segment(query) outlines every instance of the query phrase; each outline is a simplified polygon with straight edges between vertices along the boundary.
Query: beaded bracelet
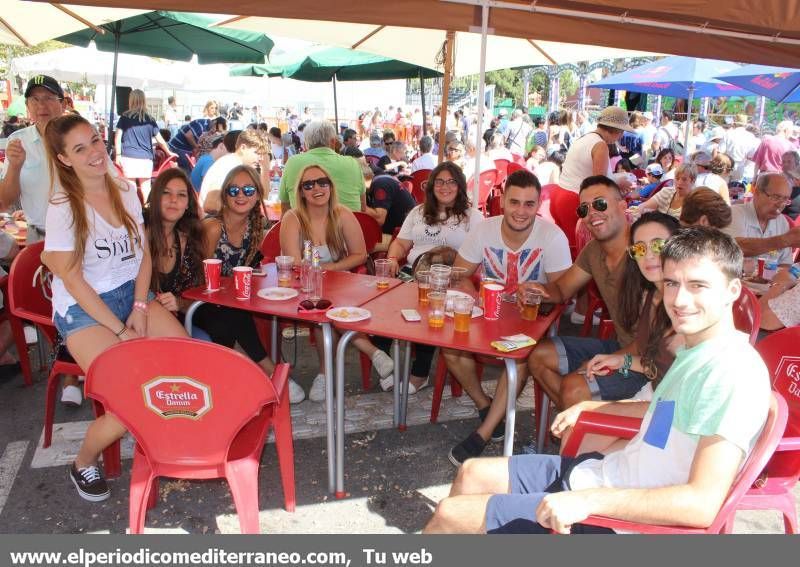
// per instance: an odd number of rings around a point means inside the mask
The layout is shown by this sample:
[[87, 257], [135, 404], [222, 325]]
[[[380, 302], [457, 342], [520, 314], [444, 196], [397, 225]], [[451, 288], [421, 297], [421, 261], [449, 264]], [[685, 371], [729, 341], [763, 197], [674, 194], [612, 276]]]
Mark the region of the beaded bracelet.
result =
[[116, 334], [115, 332], [116, 337], [120, 338], [127, 330], [127, 325], [125, 324], [124, 323], [122, 327]]
[[624, 356], [624, 360], [620, 372], [623, 377], [627, 377], [630, 369], [632, 365], [633, 359], [632, 355], [627, 352]]
[[133, 306], [134, 309], [145, 312], [147, 311], [148, 307], [147, 303], [143, 301], [134, 301]]

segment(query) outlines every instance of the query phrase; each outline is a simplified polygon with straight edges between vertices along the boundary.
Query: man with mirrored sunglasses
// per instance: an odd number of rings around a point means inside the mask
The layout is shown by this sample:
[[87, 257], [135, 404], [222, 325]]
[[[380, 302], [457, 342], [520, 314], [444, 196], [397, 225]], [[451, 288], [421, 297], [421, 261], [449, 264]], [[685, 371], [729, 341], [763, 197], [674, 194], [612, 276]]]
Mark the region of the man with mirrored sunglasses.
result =
[[199, 200], [205, 212], [209, 214], [216, 214], [221, 209], [221, 191], [222, 185], [229, 172], [236, 166], [245, 165], [253, 167], [261, 163], [261, 180], [267, 187], [269, 183], [268, 175], [269, 149], [264, 137], [256, 131], [248, 129], [241, 132], [236, 140], [236, 148], [234, 153], [224, 155], [217, 159], [210, 168], [203, 179], [200, 191]]
[[[618, 294], [621, 289], [626, 257], [628, 253], [629, 227], [625, 212], [626, 204], [616, 183], [605, 176], [592, 176], [585, 179], [580, 187], [577, 215], [594, 238], [580, 252], [574, 265], [556, 282], [544, 285], [526, 284], [541, 290], [550, 302], [563, 302], [576, 294], [593, 280], [608, 309], [616, 331], [616, 339], [603, 340], [590, 337], [558, 336], [541, 341], [529, 356], [528, 365], [532, 375], [559, 409], [563, 409], [561, 385], [564, 376], [582, 369], [586, 362], [596, 355], [613, 353], [633, 341], [632, 330], [620, 326], [618, 314]], [[622, 380], [619, 375], [597, 376], [587, 382], [593, 398], [601, 400], [618, 400], [632, 397], [648, 381], [643, 374], [627, 369]]]

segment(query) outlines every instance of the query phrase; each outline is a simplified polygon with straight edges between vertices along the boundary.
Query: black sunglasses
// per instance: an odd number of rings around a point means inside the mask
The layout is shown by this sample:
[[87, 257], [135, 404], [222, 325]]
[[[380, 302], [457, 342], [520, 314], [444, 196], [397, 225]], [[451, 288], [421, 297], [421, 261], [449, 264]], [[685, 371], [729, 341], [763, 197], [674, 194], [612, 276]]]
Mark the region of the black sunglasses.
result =
[[[608, 204], [607, 200], [601, 197], [599, 197], [594, 199], [591, 203], [593, 209], [599, 212], [605, 212], [608, 208]], [[589, 203], [581, 203], [576, 210], [577, 216], [582, 219], [586, 217], [589, 213]]]
[[308, 191], [313, 190], [314, 186], [317, 185], [323, 189], [329, 189], [331, 186], [331, 182], [330, 178], [326, 177], [322, 177], [317, 179], [302, 181], [300, 185], [303, 190]]
[[241, 187], [236, 185], [229, 185], [226, 190], [227, 195], [234, 197], [238, 196], [241, 190], [245, 197], [250, 197], [254, 195], [258, 189], [253, 185], [246, 185]]
[[301, 301], [298, 305], [298, 310], [304, 310], [308, 311], [315, 310], [326, 310], [332, 306], [332, 301], [325, 299], [321, 299], [315, 302], [309, 299]]

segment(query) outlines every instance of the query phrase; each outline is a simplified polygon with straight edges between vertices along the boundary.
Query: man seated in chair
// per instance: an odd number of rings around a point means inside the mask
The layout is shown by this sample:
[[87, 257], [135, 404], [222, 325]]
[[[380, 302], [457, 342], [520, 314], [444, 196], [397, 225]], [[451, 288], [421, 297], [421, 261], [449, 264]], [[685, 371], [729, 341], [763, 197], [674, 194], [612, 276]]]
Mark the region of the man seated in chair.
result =
[[733, 482], [763, 428], [769, 408], [770, 384], [766, 367], [745, 336], [734, 329], [732, 307], [741, 290], [742, 251], [730, 237], [711, 228], [695, 227], [681, 230], [667, 243], [661, 254], [664, 273], [664, 304], [676, 332], [684, 336], [686, 347], [678, 353], [675, 362], [657, 388], [651, 402], [585, 402], [558, 415], [552, 429], [558, 435], [574, 424], [581, 410], [601, 407], [604, 413], [644, 418], [639, 432], [631, 441], [613, 440], [595, 452], [582, 454], [573, 459], [547, 455], [526, 455], [468, 460], [459, 470], [448, 497], [441, 502], [424, 532], [519, 533], [610, 533], [607, 529], [580, 524], [592, 514], [641, 523], [701, 527], [712, 524]]

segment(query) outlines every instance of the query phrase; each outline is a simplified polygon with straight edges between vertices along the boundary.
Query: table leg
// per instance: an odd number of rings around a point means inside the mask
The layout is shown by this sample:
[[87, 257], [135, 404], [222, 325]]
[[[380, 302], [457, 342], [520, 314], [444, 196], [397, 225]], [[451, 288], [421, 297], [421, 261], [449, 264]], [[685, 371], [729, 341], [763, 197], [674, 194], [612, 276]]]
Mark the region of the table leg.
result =
[[192, 324], [194, 314], [198, 308], [206, 302], [200, 301], [194, 301], [188, 308], [185, 315], [185, 319], [184, 326], [187, 333], [191, 338], [193, 327], [193, 322]]
[[[344, 490], [344, 443], [345, 439], [344, 414], [345, 353], [349, 342], [357, 333], [353, 331], [346, 331], [341, 336], [338, 343], [336, 354], [336, 417], [335, 437], [336, 441], [335, 456], [335, 498], [343, 498], [347, 495]], [[330, 436], [332, 432], [331, 428], [333, 424], [330, 413], [333, 409], [332, 392], [332, 382], [326, 378], [326, 403], [329, 407], [329, 426], [328, 431]], [[330, 327], [329, 323], [324, 323], [323, 328]], [[328, 441], [329, 451], [331, 446], [331, 437]]]
[[516, 362], [514, 359], [506, 358], [504, 360], [506, 368], [507, 380], [507, 401], [506, 416], [505, 435], [503, 456], [512, 456], [513, 450], [515, 423], [516, 393], [517, 387], [517, 371]]
[[[536, 417], [538, 421], [536, 447], [538, 451], [544, 451], [547, 440], [548, 420], [548, 415], [550, 404], [549, 398], [542, 388], [538, 408], [535, 406]], [[547, 332], [547, 336], [551, 338], [557, 336], [560, 322], [560, 318], [556, 318], [548, 328]]]
[[394, 372], [393, 376], [394, 380], [393, 395], [393, 425], [396, 429], [400, 425], [401, 389], [404, 383], [402, 377], [400, 359], [400, 340], [394, 340], [392, 345], [393, 353], [392, 357], [394, 362]]
[[279, 327], [278, 322], [279, 320], [277, 316], [273, 316], [271, 319], [271, 357], [274, 363], [278, 364], [280, 356], [279, 355], [278, 345], [279, 343]]
[[333, 331], [330, 323], [322, 323], [324, 362], [325, 384], [326, 424], [327, 440], [328, 462], [328, 472], [329, 492], [334, 492], [336, 484], [336, 458], [334, 412], [334, 378], [335, 376], [333, 366]]
[[403, 341], [403, 354], [402, 381], [402, 394], [401, 411], [399, 419], [399, 430], [406, 431], [407, 412], [407, 408], [409, 392], [410, 370], [411, 342], [407, 341]]

